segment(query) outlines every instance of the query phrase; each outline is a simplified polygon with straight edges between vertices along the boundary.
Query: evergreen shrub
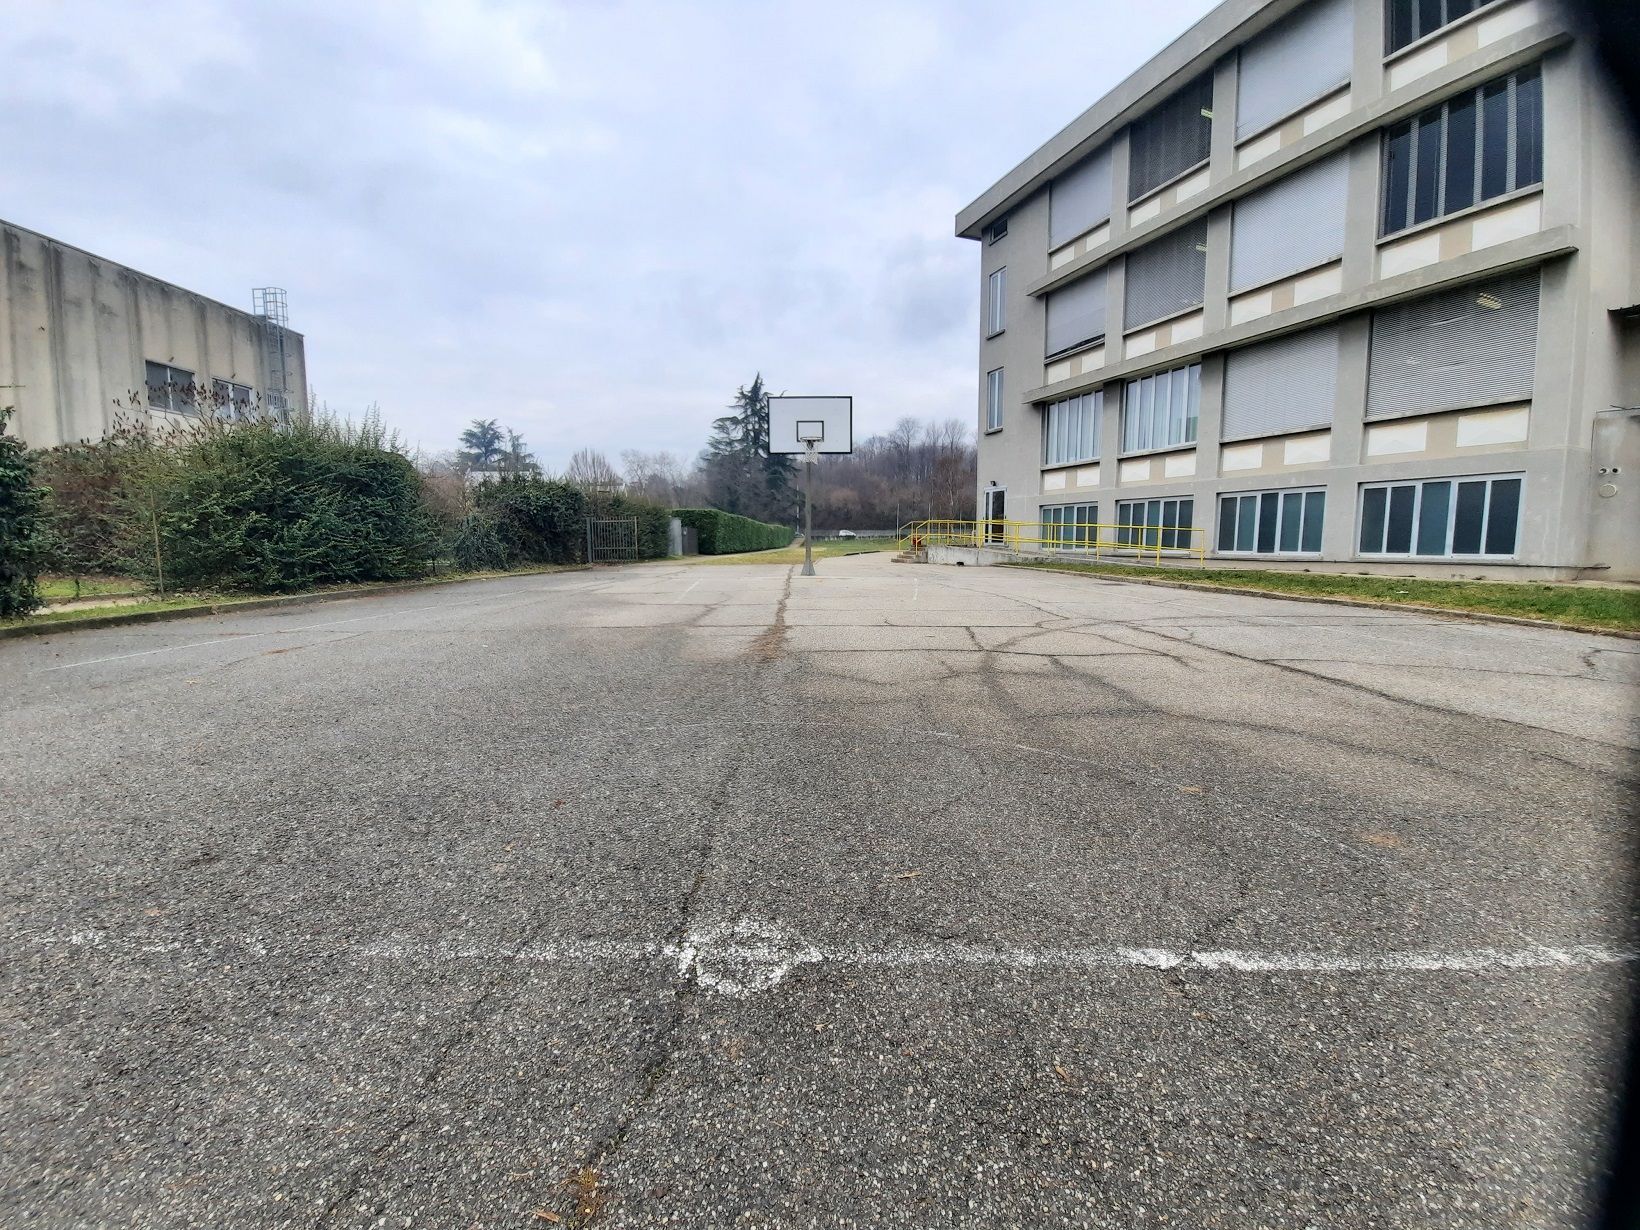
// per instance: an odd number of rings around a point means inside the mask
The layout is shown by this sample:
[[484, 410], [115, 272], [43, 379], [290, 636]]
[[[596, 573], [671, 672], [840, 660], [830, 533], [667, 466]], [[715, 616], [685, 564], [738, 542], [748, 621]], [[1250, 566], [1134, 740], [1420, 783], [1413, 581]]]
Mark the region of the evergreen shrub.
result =
[[700, 551], [704, 554], [724, 554], [781, 548], [790, 545], [795, 532], [789, 527], [756, 521], [749, 518], [715, 509], [676, 509], [670, 514], [679, 518], [683, 523], [696, 529]]
[[28, 615], [40, 605], [37, 577], [45, 545], [45, 528], [43, 515], [44, 493], [35, 484], [33, 460], [23, 443], [5, 430], [10, 414], [10, 407], [0, 410], [0, 618], [17, 618]]

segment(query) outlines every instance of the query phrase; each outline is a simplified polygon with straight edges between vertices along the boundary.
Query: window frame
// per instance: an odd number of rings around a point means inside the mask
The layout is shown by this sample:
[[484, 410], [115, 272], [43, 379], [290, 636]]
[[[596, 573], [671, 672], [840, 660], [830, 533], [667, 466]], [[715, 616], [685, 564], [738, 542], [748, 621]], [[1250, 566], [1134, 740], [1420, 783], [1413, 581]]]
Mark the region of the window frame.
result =
[[1006, 298], [1006, 265], [993, 271], [988, 275], [986, 311], [986, 335], [987, 339], [1000, 335], [1006, 328], [1005, 302]]
[[[211, 398], [214, 411], [221, 417], [237, 420], [250, 418], [256, 393], [254, 387], [229, 380], [211, 377]], [[243, 390], [245, 395], [242, 401], [235, 396], [235, 391]]]
[[[1354, 542], [1356, 558], [1375, 560], [1518, 560], [1520, 553], [1520, 535], [1524, 516], [1525, 472], [1443, 475], [1421, 478], [1367, 482], [1359, 485]], [[1412, 505], [1408, 513], [1408, 551], [1366, 550], [1363, 544], [1367, 532], [1369, 492], [1413, 489]], [[1459, 531], [1461, 484], [1485, 483], [1477, 533], [1482, 551], [1457, 553], [1451, 548]], [[1496, 484], [1513, 482], [1514, 520], [1510, 535], [1511, 550], [1504, 553], [1485, 550], [1497, 531], [1492, 522]], [[1443, 532], [1444, 551], [1435, 554], [1419, 550], [1425, 539], [1426, 487], [1446, 485]], [[1394, 530], [1393, 519], [1398, 516], [1393, 495], [1386, 495], [1378, 515], [1382, 523], [1379, 540], [1386, 547]]]
[[[1466, 12], [1446, 19], [1442, 23], [1398, 46], [1393, 44], [1395, 29], [1395, 0], [1386, 0], [1384, 11], [1384, 51], [1383, 58], [1386, 62], [1401, 58], [1450, 31], [1454, 26], [1472, 21], [1481, 15], [1507, 5], [1512, 0], [1481, 0]], [[1443, 2], [1443, 13], [1447, 9]]]
[[1000, 366], [987, 372], [986, 434], [993, 434], [1003, 430], [1004, 368]]
[[[1116, 539], [1114, 546], [1136, 547], [1142, 550], [1190, 550], [1193, 545], [1193, 535], [1199, 527], [1194, 526], [1194, 496], [1144, 497], [1117, 501]], [[1143, 505], [1146, 519], [1141, 522], [1127, 522], [1124, 509]], [[1188, 519], [1183, 525], [1179, 523], [1180, 509], [1185, 506]], [[1152, 506], [1156, 508], [1158, 516], [1156, 522], [1149, 519]], [[1171, 523], [1166, 519], [1171, 505], [1174, 519]]]
[[[1213, 554], [1217, 556], [1242, 557], [1318, 558], [1323, 554], [1327, 490], [1324, 485], [1218, 492]], [[1293, 535], [1298, 545], [1284, 547], [1292, 504], [1295, 497], [1298, 503], [1298, 523]], [[1304, 546], [1313, 507], [1317, 518], [1313, 548]], [[1247, 533], [1243, 534], [1243, 517], [1250, 501], [1253, 519]], [[1232, 519], [1226, 520], [1225, 505], [1233, 501], [1237, 509]], [[1274, 507], [1275, 523], [1266, 525], [1266, 511]], [[1231, 545], [1226, 546], [1224, 540], [1227, 529], [1232, 536]], [[1243, 547], [1240, 542], [1251, 539], [1249, 545]], [[1267, 536], [1270, 543], [1268, 549], [1263, 545]]]
[[[1410, 116], [1380, 129], [1378, 243], [1404, 237], [1422, 228], [1449, 221], [1471, 211], [1490, 207], [1543, 188], [1545, 114], [1541, 59], [1448, 96]], [[1453, 187], [1451, 150], [1454, 104], [1470, 117], [1469, 198], [1466, 203], [1448, 207], [1448, 195]], [[1487, 196], [1486, 177], [1492, 165], [1487, 156], [1487, 93], [1501, 86], [1505, 101], [1502, 134], [1505, 165], [1503, 186]], [[1431, 215], [1419, 219], [1420, 176], [1427, 169], [1434, 198]], [[1537, 131], [1523, 139], [1522, 97], [1535, 98]], [[1438, 130], [1438, 149], [1429, 168], [1420, 166], [1427, 131]], [[1520, 156], [1523, 148], [1535, 152], [1536, 177], [1523, 180]], [[1401, 224], [1391, 230], [1392, 205]], [[1404, 171], [1391, 164], [1399, 157], [1405, 159]], [[1522, 91], [1524, 82], [1532, 82], [1529, 93]], [[1397, 190], [1396, 179], [1400, 178], [1404, 186]]]
[[[1042, 424], [1043, 430], [1042, 465], [1045, 469], [1096, 462], [1100, 459], [1104, 406], [1103, 388], [1061, 399], [1043, 406]], [[1078, 441], [1088, 435], [1087, 420], [1091, 418], [1091, 452], [1080, 456], [1080, 448], [1069, 448], [1070, 438], [1069, 421], [1074, 413], [1077, 426], [1076, 436]], [[1055, 414], [1062, 407], [1061, 414], [1067, 421], [1063, 437], [1066, 447], [1063, 456], [1055, 457], [1054, 439], [1056, 432], [1054, 424]], [[1074, 411], [1070, 408], [1072, 402], [1080, 403]]]
[[[1119, 454], [1124, 457], [1171, 450], [1198, 444], [1199, 438], [1202, 363], [1199, 361], [1146, 374], [1123, 381]], [[1162, 376], [1169, 377], [1169, 387], [1165, 439], [1159, 443], [1154, 441], [1156, 413], [1155, 398], [1156, 382]], [[1134, 389], [1138, 389], [1139, 413], [1150, 417], [1151, 431], [1147, 443], [1138, 443], [1141, 434], [1134, 430], [1131, 434], [1134, 444], [1130, 448], [1130, 418]], [[1173, 410], [1172, 377], [1179, 372], [1184, 373], [1184, 400], [1179, 417], [1181, 438], [1172, 440]]]
[[[144, 377], [148, 408], [152, 410], [193, 416], [198, 414], [198, 389], [195, 372], [152, 360], [146, 360]], [[156, 368], [165, 373], [165, 381], [157, 386], [150, 378]], [[165, 390], [165, 404], [155, 404], [155, 392], [158, 388]], [[176, 380], [177, 376], [186, 377], [182, 380]], [[182, 393], [183, 389], [190, 390], [187, 394]]]
[[994, 244], [1007, 236], [1009, 217], [1005, 215], [993, 222], [986, 230], [987, 245]]
[[[1099, 545], [1098, 501], [1094, 500], [1042, 505], [1039, 509], [1040, 538], [1044, 551], [1081, 551], [1096, 550]], [[1063, 513], [1086, 509], [1090, 515], [1084, 519], [1078, 515], [1073, 521], [1060, 517], [1051, 520], [1048, 513]], [[1068, 527], [1073, 531], [1069, 536], [1062, 536], [1060, 531]]]

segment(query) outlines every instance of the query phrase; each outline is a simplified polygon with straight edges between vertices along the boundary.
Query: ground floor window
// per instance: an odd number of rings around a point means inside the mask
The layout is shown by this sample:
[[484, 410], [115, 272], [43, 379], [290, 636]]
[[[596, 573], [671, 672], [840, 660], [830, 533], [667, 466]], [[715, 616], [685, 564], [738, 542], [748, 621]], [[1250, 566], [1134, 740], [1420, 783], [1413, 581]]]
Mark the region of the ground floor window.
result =
[[1186, 549], [1194, 546], [1190, 529], [1193, 524], [1193, 499], [1156, 499], [1119, 502], [1117, 506], [1117, 542], [1121, 545]]
[[1467, 556], [1513, 556], [1516, 552], [1521, 502], [1522, 476], [1508, 475], [1366, 485], [1362, 489], [1359, 550], [1362, 555]]
[[1326, 493], [1321, 490], [1302, 491], [1270, 491], [1220, 496], [1217, 546], [1218, 552], [1257, 553], [1320, 553]]
[[1097, 540], [1097, 503], [1046, 506], [1041, 509], [1043, 545], [1048, 549], [1079, 549], [1093, 545]]

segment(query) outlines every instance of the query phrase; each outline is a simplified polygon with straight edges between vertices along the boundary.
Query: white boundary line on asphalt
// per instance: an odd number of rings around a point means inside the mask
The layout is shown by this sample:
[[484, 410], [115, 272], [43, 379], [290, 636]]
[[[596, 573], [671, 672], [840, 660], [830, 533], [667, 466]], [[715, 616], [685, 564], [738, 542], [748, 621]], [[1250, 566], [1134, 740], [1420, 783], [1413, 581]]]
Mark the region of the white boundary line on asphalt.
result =
[[1005, 947], [962, 943], [870, 946], [813, 944], [777, 922], [742, 920], [694, 930], [682, 941], [573, 940], [512, 946], [503, 943], [391, 941], [338, 945], [307, 935], [290, 944], [264, 937], [240, 936], [217, 941], [125, 939], [99, 929], [34, 937], [34, 944], [153, 955], [200, 953], [231, 946], [260, 959], [271, 953], [345, 955], [360, 959], [410, 963], [503, 962], [591, 964], [660, 962], [674, 966], [678, 976], [695, 980], [707, 991], [739, 998], [776, 986], [795, 968], [808, 965], [898, 969], [979, 967], [1031, 970], [1145, 969], [1243, 973], [1472, 973], [1543, 970], [1576, 970], [1634, 962], [1640, 953], [1599, 945], [1535, 945], [1515, 950], [1489, 947], [1390, 951], [1372, 954], [1117, 946]]

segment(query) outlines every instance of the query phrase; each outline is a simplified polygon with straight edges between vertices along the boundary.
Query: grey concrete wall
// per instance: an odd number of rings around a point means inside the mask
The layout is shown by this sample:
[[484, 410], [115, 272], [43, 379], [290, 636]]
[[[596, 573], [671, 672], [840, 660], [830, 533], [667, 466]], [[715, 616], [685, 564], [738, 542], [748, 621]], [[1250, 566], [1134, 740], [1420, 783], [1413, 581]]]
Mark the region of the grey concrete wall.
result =
[[[33, 448], [99, 437], [121, 421], [150, 422], [167, 416], [150, 413], [146, 405], [146, 362], [151, 360], [193, 371], [196, 382], [208, 387], [212, 378], [247, 385], [260, 394], [268, 385], [262, 319], [28, 230], [0, 222], [0, 385], [22, 386], [0, 390], [0, 404], [16, 407], [11, 429]], [[304, 338], [289, 332], [288, 369], [293, 398], [304, 396], [307, 385]]]

